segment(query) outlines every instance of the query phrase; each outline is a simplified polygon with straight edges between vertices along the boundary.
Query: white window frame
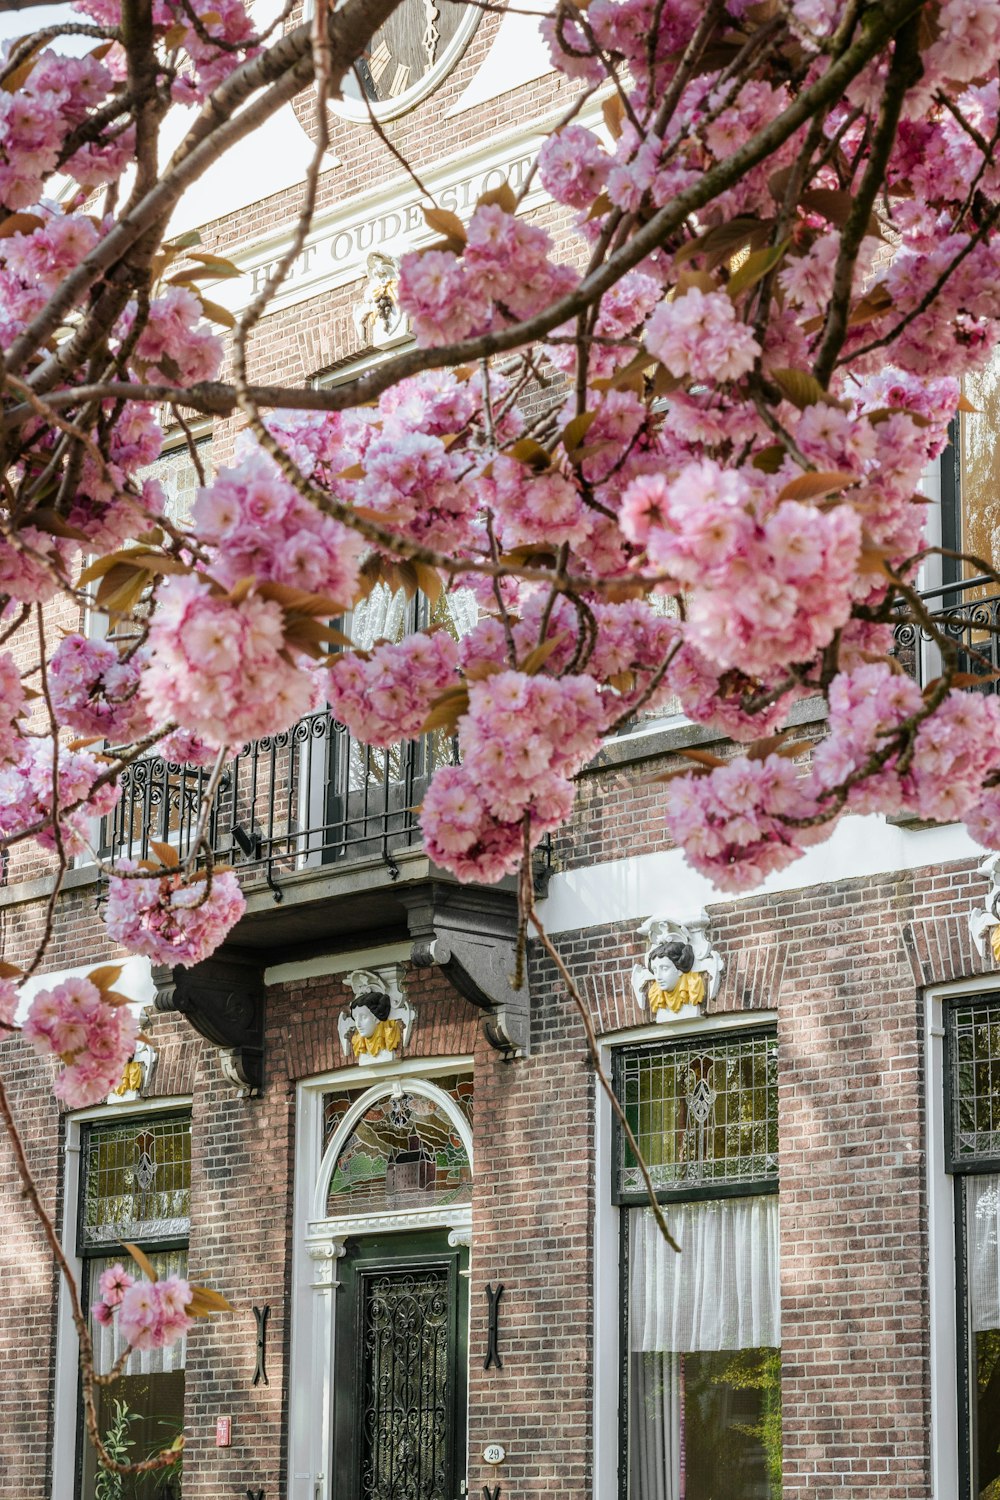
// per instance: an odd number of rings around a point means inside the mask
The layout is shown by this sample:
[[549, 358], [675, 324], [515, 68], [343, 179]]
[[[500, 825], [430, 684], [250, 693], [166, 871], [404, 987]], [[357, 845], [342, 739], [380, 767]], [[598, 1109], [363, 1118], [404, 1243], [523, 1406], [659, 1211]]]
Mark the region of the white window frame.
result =
[[[621, 1387], [620, 1308], [621, 1273], [619, 1228], [621, 1209], [612, 1202], [611, 1188], [613, 1168], [613, 1117], [611, 1103], [599, 1080], [595, 1076], [595, 1198], [593, 1288], [594, 1329], [593, 1363], [593, 1495], [614, 1498], [619, 1492], [620, 1420]], [[779, 1024], [779, 1014], [772, 1009], [719, 1014], [616, 1031], [599, 1038], [599, 1055], [602, 1070], [610, 1080], [612, 1073], [612, 1054], [623, 1047], [655, 1043], [666, 1044], [682, 1036], [718, 1034]]]
[[926, 1159], [930, 1389], [930, 1444], [931, 1500], [955, 1500], [959, 1478], [958, 1347], [958, 1294], [956, 1258], [955, 1177], [946, 1173], [945, 1110], [946, 1067], [945, 1002], [961, 996], [975, 997], [1000, 992], [1000, 974], [988, 974], [928, 987], [924, 996]]
[[[296, 1088], [288, 1444], [289, 1500], [330, 1500], [334, 1361], [336, 1312], [337, 1265], [349, 1236], [410, 1231], [432, 1227], [447, 1228], [452, 1245], [471, 1243], [472, 1204], [440, 1205], [415, 1210], [329, 1217], [325, 1214], [328, 1186], [339, 1151], [360, 1114], [399, 1081], [407, 1090], [434, 1099], [456, 1126], [474, 1171], [472, 1132], [466, 1117], [434, 1080], [454, 1073], [474, 1074], [471, 1054], [430, 1060], [411, 1059], [383, 1065], [349, 1066], [299, 1082]], [[326, 1150], [322, 1152], [323, 1094], [362, 1087], [369, 1085], [339, 1125]]]
[[[52, 1500], [67, 1500], [76, 1493], [79, 1392], [79, 1341], [73, 1320], [70, 1296], [64, 1277], [59, 1272], [59, 1285], [56, 1324], [56, 1352], [53, 1398], [54, 1408], [52, 1470]], [[77, 1284], [78, 1295], [82, 1296], [83, 1261], [77, 1252], [77, 1231], [81, 1184], [81, 1149], [83, 1127], [96, 1122], [115, 1122], [130, 1118], [144, 1118], [165, 1112], [192, 1108], [191, 1095], [175, 1095], [92, 1107], [67, 1116], [63, 1166], [63, 1211], [61, 1245]]]

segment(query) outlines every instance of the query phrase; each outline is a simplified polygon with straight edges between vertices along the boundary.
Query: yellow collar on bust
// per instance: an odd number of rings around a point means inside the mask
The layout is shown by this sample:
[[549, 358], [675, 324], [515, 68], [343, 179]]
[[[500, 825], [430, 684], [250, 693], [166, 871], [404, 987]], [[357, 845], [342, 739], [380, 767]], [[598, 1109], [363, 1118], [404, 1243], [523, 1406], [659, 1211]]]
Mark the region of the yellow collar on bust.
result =
[[675, 1013], [679, 1012], [684, 1005], [699, 1005], [704, 1002], [706, 994], [706, 984], [704, 975], [698, 971], [691, 971], [681, 975], [673, 990], [666, 991], [655, 979], [649, 986], [648, 995], [651, 1013], [656, 1014], [659, 1010], [668, 1009]]
[[395, 1051], [400, 1048], [402, 1041], [402, 1031], [401, 1022], [396, 1018], [390, 1017], [385, 1020], [378, 1022], [370, 1037], [364, 1037], [356, 1028], [351, 1037], [351, 1045], [355, 1058], [363, 1053], [372, 1057], [384, 1051]]

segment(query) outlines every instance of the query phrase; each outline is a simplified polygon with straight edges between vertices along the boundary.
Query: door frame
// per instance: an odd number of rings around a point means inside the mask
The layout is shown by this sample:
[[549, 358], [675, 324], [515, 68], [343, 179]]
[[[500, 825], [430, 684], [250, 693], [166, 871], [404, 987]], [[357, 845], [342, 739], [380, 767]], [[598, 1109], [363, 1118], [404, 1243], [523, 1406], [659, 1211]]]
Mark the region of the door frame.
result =
[[[325, 1218], [327, 1190], [338, 1148], [339, 1130], [324, 1152], [322, 1144], [323, 1094], [371, 1085], [341, 1121], [341, 1130], [351, 1130], [358, 1113], [397, 1084], [436, 1100], [448, 1112], [465, 1145], [474, 1174], [472, 1138], [467, 1119], [434, 1081], [439, 1076], [474, 1072], [470, 1054], [443, 1058], [401, 1060], [392, 1064], [342, 1068], [298, 1083], [296, 1090], [295, 1154], [288, 1402], [288, 1500], [332, 1500], [334, 1358], [339, 1267], [349, 1238], [411, 1233], [423, 1229], [444, 1229], [452, 1248], [472, 1245], [472, 1204], [435, 1205], [417, 1210]], [[372, 966], [381, 952], [351, 954], [351, 967]]]
[[430, 1267], [445, 1267], [448, 1271], [448, 1335], [451, 1390], [446, 1419], [451, 1433], [446, 1490], [448, 1500], [458, 1499], [460, 1481], [465, 1477], [468, 1374], [468, 1302], [467, 1247], [452, 1245], [446, 1231], [420, 1231], [414, 1234], [348, 1236], [337, 1295], [341, 1334], [334, 1352], [335, 1377], [334, 1390], [332, 1470], [334, 1500], [358, 1500], [354, 1487], [359, 1460], [360, 1412], [357, 1398], [364, 1385], [364, 1353], [359, 1335], [360, 1296], [363, 1280], [387, 1270], [393, 1273]]

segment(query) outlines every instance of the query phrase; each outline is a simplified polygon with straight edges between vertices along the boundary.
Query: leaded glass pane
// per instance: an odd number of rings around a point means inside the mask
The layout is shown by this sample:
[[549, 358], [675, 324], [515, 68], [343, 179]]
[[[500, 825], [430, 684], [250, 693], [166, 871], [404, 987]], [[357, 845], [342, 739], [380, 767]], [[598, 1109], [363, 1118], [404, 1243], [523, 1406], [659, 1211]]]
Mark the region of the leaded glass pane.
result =
[[[327, 1208], [329, 1216], [351, 1213], [366, 1214], [383, 1210], [470, 1201], [472, 1177], [468, 1156], [453, 1122], [436, 1101], [403, 1086], [371, 1105], [356, 1123], [338, 1157], [331, 1180]], [[324, 1143], [328, 1142], [363, 1090], [331, 1093], [324, 1099]], [[473, 1089], [471, 1076], [449, 1075], [433, 1081], [455, 1101], [471, 1124]]]
[[[773, 1034], [746, 1033], [735, 1036], [689, 1037], [661, 1047], [623, 1050], [617, 1061], [617, 1092], [657, 1192], [682, 1194], [703, 1188], [715, 1191], [743, 1184], [775, 1185], [778, 1171], [777, 1044]], [[638, 1164], [624, 1131], [618, 1128], [616, 1158], [619, 1195], [644, 1197], [646, 1190]]]
[[1000, 1004], [1000, 1000], [955, 1007], [950, 1013], [949, 1050], [951, 1077], [951, 1156], [953, 1166], [1000, 1159]]
[[190, 1225], [191, 1125], [189, 1116], [170, 1116], [165, 1118], [132, 1120], [91, 1126], [85, 1134], [83, 1146], [83, 1188], [79, 1246], [82, 1252], [127, 1241], [146, 1243], [186, 1239]]

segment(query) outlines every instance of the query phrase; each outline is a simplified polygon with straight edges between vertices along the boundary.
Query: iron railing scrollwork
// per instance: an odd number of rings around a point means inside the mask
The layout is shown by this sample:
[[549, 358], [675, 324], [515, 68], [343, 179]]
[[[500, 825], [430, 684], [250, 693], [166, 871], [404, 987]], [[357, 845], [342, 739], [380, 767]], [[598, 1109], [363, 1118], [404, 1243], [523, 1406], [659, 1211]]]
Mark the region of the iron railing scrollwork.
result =
[[[998, 691], [998, 680], [993, 674], [1000, 671], [1000, 588], [990, 576], [979, 576], [923, 592], [921, 596], [937, 630], [958, 648], [958, 671], [983, 680], [980, 684], [966, 684], [977, 691], [994, 692]], [[941, 672], [941, 649], [928, 629], [909, 618], [895, 626], [893, 653], [907, 671], [923, 686]], [[908, 607], [900, 604], [900, 614]]]
[[[223, 770], [210, 807], [204, 835], [216, 861], [235, 864], [242, 877], [261, 876], [280, 899], [282, 878], [301, 870], [339, 860], [381, 856], [393, 878], [399, 873], [394, 856], [421, 841], [416, 810], [434, 768], [457, 761], [456, 741], [440, 733], [382, 748], [363, 745], [325, 710], [298, 721], [288, 729], [244, 746]], [[102, 824], [101, 851], [104, 858], [147, 858], [152, 840], [171, 843], [182, 858], [190, 852], [211, 772], [149, 756], [134, 763], [122, 772], [120, 800]]]

